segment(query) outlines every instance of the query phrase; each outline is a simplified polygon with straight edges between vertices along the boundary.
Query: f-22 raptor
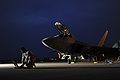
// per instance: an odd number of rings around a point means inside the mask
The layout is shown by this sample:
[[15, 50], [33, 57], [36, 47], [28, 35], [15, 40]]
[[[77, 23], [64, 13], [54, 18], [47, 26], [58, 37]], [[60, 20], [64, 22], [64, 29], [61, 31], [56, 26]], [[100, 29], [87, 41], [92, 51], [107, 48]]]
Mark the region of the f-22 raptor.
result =
[[98, 44], [98, 45], [95, 46], [87, 44], [87, 43], [77, 41], [74, 35], [70, 32], [69, 28], [64, 25], [60, 22], [55, 22], [54, 27], [55, 25], [56, 30], [60, 33], [58, 35], [51, 37], [44, 38], [42, 41], [43, 44], [47, 47], [58, 52], [58, 54], [63, 56], [66, 55], [71, 55], [69, 56], [70, 62], [73, 60], [73, 57], [82, 55], [85, 59], [95, 58], [94, 59], [94, 60], [99, 61], [106, 61], [104, 60], [109, 59], [113, 61], [117, 60], [120, 55], [120, 50], [119, 52], [118, 48], [107, 47], [103, 46], [106, 39], [108, 35], [108, 30], [106, 30], [106, 31], [100, 40]]

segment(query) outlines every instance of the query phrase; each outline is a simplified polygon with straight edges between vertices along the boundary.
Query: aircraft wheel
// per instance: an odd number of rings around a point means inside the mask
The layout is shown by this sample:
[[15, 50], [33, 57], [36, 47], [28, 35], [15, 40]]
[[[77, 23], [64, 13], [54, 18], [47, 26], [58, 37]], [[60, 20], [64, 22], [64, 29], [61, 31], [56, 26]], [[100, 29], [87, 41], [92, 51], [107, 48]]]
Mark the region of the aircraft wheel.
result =
[[68, 64], [71, 64], [71, 60], [69, 58], [68, 60]]

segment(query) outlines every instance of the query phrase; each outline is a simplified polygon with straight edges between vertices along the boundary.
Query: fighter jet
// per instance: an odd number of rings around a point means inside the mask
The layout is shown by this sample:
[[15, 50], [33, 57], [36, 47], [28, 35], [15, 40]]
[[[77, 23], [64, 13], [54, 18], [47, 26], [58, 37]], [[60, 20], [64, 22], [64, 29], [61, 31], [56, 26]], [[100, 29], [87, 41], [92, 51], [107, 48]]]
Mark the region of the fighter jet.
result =
[[55, 25], [56, 30], [60, 33], [58, 35], [51, 37], [44, 38], [42, 41], [43, 44], [47, 47], [58, 52], [58, 54], [64, 56], [65, 58], [65, 55], [68, 55], [70, 60], [72, 60], [74, 56], [82, 55], [85, 56], [83, 57], [87, 59], [90, 58], [96, 58], [97, 61], [99, 61], [107, 59], [111, 59], [114, 60], [112, 59], [116, 60], [119, 57], [120, 53], [118, 50], [118, 48], [107, 47], [103, 46], [107, 37], [109, 32], [108, 31], [107, 29], [106, 31], [100, 40], [98, 44], [99, 45], [91, 45], [83, 42], [77, 41], [73, 34], [71, 34], [69, 28], [64, 25], [60, 22], [55, 22], [54, 27]]

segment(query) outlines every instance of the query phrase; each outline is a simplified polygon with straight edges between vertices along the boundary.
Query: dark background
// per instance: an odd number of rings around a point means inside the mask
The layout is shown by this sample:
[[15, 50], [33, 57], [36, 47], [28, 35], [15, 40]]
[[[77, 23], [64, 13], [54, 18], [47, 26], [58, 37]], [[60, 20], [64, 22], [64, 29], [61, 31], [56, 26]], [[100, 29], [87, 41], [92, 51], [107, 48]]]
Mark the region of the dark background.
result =
[[53, 36], [58, 34], [54, 27], [54, 22], [59, 20], [60, 21], [64, 23], [65, 25], [69, 26], [71, 33], [73, 33], [79, 41], [97, 45], [99, 40], [107, 28], [109, 31], [109, 35], [106, 41], [105, 45], [111, 47], [114, 43], [118, 41], [120, 36], [120, 30], [119, 32], [120, 26], [120, 1], [118, 0], [0, 0], [0, 59], [7, 59], [16, 58], [20, 57], [20, 48], [24, 46], [25, 47], [31, 50], [36, 56], [40, 58], [47, 57], [51, 57], [57, 54], [53, 53], [48, 53], [50, 50], [45, 47], [41, 42], [42, 39], [46, 37]]

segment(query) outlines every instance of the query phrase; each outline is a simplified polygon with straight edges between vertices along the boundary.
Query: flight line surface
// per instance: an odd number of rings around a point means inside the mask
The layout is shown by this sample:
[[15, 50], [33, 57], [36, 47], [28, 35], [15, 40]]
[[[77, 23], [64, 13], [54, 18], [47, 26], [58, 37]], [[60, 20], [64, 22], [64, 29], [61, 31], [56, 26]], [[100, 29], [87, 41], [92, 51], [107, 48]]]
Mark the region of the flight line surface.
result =
[[62, 63], [36, 63], [37, 69], [14, 69], [14, 65], [12, 64], [0, 64], [0, 79], [3, 80], [120, 80], [120, 75], [119, 77], [120, 71], [120, 64], [113, 64], [99, 63], [93, 64], [95, 63], [78, 63], [74, 64]]
[[3, 68], [4, 69], [0, 68], [0, 79], [3, 80], [120, 80], [120, 75], [119, 77], [120, 72], [120, 68], [75, 68], [59, 69], [15, 69], [9, 68], [11, 69], [5, 68], [7, 69]]
[[[58, 68], [56, 69], [63, 68], [90, 68], [88, 67], [93, 68], [104, 68], [107, 67], [105, 68], [111, 67], [115, 68], [114, 67], [120, 68], [120, 63], [115, 63], [111, 64], [107, 63], [98, 63], [86, 62], [72, 63], [73, 64], [63, 63], [57, 62], [59, 63], [35, 63], [36, 67], [36, 69], [52, 69], [56, 68], [54, 69]], [[11, 64], [0, 64], [0, 68], [14, 68], [15, 67], [14, 64], [10, 63]], [[19, 66], [22, 64], [18, 63]]]

